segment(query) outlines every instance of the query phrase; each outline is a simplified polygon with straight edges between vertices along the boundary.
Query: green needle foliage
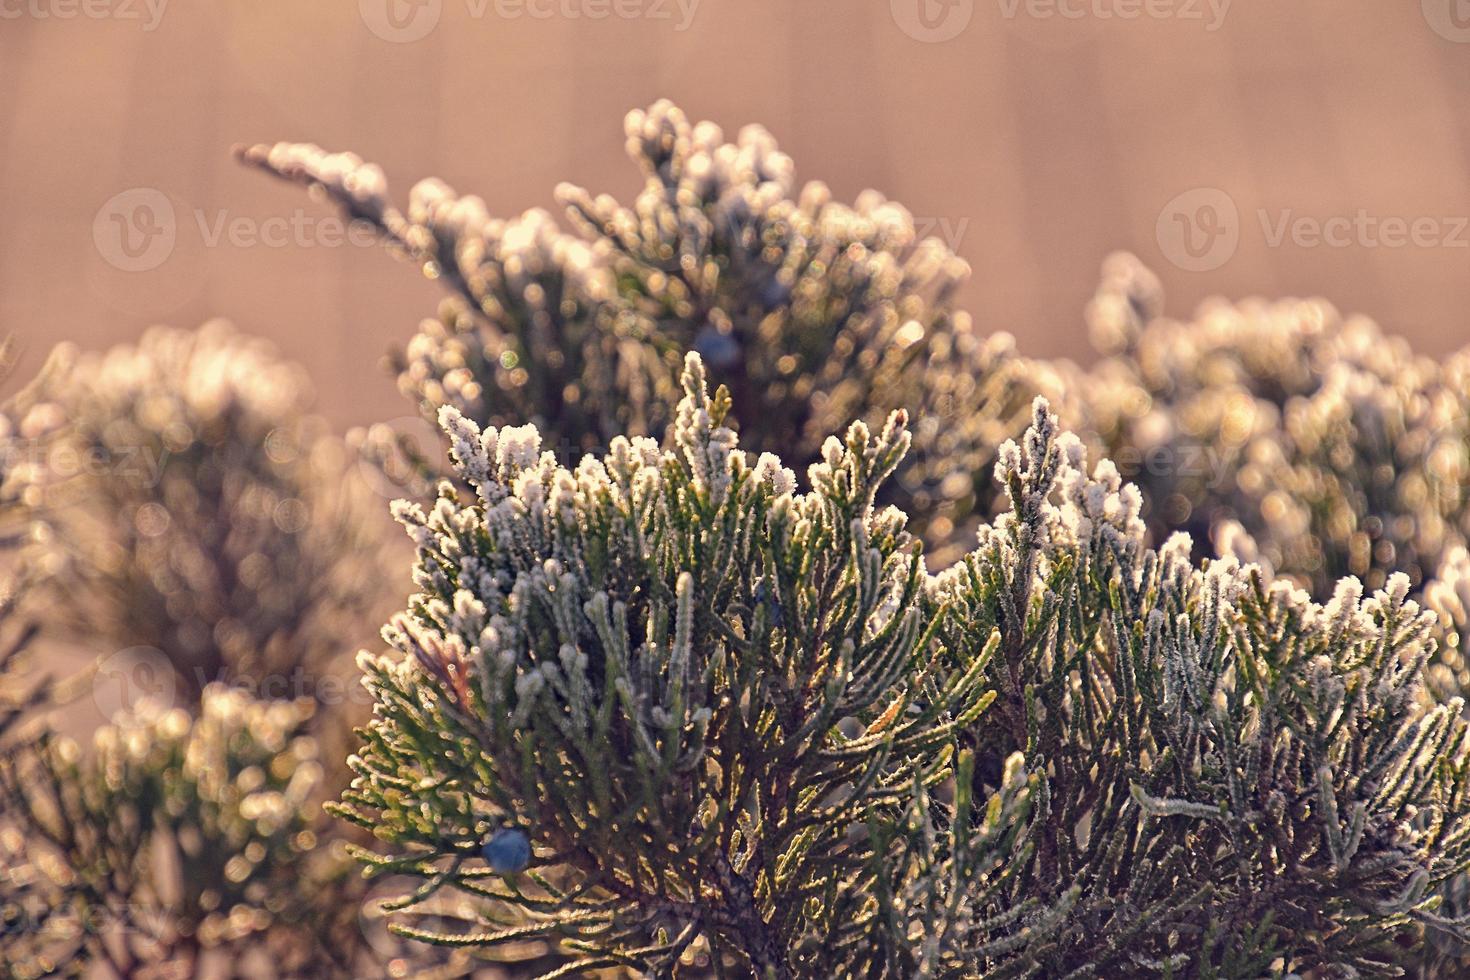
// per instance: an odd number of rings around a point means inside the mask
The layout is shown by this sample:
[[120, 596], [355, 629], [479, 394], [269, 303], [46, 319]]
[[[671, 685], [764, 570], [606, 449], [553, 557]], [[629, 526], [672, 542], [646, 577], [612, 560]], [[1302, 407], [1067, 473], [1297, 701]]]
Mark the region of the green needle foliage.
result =
[[[245, 160], [318, 189], [379, 232], [455, 294], [394, 359], [401, 388], [429, 418], [447, 403], [484, 426], [533, 422], [559, 439], [572, 458], [621, 434], [661, 435], [683, 352], [700, 352], [713, 379], [731, 388], [744, 444], [806, 466], [827, 433], [858, 417], [875, 424], [897, 407], [914, 412], [913, 449], [884, 495], [907, 511], [938, 565], [957, 559], [994, 501], [986, 483], [995, 445], [1020, 433], [1034, 393], [1060, 404], [1088, 444], [1108, 454], [1140, 488], [1153, 543], [1180, 529], [1191, 531], [1198, 556], [1239, 554], [1326, 597], [1344, 574], [1380, 589], [1395, 570], [1408, 575], [1415, 594], [1436, 577], [1463, 577], [1446, 565], [1470, 533], [1470, 365], [1463, 353], [1442, 364], [1416, 354], [1363, 317], [1344, 318], [1322, 301], [1210, 303], [1188, 322], [1165, 318], [1159, 280], [1129, 255], [1110, 257], [1087, 318], [1102, 362], [1087, 369], [1022, 360], [1005, 334], [983, 342], [949, 300], [968, 270], [940, 241], [920, 238], [907, 211], [869, 191], [851, 207], [834, 203], [821, 183], [797, 187], [791, 162], [760, 127], [747, 127], [729, 144], [714, 123], [691, 124], [667, 101], [626, 118], [627, 147], [646, 184], [631, 206], [566, 184], [556, 190], [575, 232], [563, 232], [540, 210], [506, 221], [489, 218], [482, 201], [431, 179], [414, 187], [406, 214], [390, 204], [383, 173], [354, 156], [291, 143], [241, 151]], [[1464, 617], [1446, 594], [1436, 608], [1446, 620], [1434, 685], [1451, 693], [1465, 687]]]
[[[375, 708], [328, 826], [316, 806], [339, 791], [318, 677], [362, 622], [381, 581], [370, 515], [342, 476], [340, 446], [305, 414], [305, 381], [267, 349], [214, 324], [194, 334], [160, 330], [99, 358], [64, 350], [1, 419], [0, 531], [20, 581], [44, 573], [22, 608], [89, 647], [157, 647], [178, 674], [179, 708], [149, 703], [101, 730], [89, 750], [25, 722], [54, 692], [18, 662], [31, 628], [5, 595], [0, 618], [0, 973], [7, 975], [458, 975], [488, 958], [570, 975], [934, 978], [1451, 976], [1470, 940], [1464, 872], [1470, 865], [1469, 737], [1461, 703], [1470, 602], [1470, 360], [1435, 363], [1320, 302], [1209, 304], [1189, 323], [1164, 318], [1158, 281], [1130, 257], [1111, 259], [1088, 318], [1103, 361], [1087, 369], [1022, 361], [1005, 335], [984, 341], [949, 303], [967, 269], [899, 206], [872, 192], [840, 205], [821, 184], [797, 185], [791, 162], [758, 126], [733, 139], [661, 102], [626, 119], [627, 148], [645, 183], [631, 203], [562, 185], [570, 232], [539, 210], [505, 221], [436, 180], [420, 181], [400, 212], [378, 167], [295, 143], [241, 150], [244, 160], [323, 193], [450, 289], [450, 298], [393, 360], [403, 392], [444, 431], [451, 463], [412, 458], [424, 476], [446, 476], [432, 505], [394, 505], [416, 548], [415, 595], [383, 633], [393, 652], [360, 660]], [[357, 918], [366, 893], [345, 859], [347, 839], [381, 889], [401, 889], [381, 908], [410, 954]], [[1038, 391], [1057, 403], [1082, 438], [1063, 435]], [[253, 682], [260, 699], [209, 681]], [[410, 450], [378, 434], [372, 453]]]
[[1391, 975], [1418, 960], [1425, 927], [1465, 931], [1436, 914], [1435, 888], [1466, 866], [1467, 731], [1457, 702], [1425, 709], [1421, 674], [1431, 650], [1432, 617], [1405, 600], [1408, 578], [1398, 574], [1367, 600], [1355, 579], [1344, 579], [1325, 606], [1283, 581], [1267, 585], [1258, 569], [1226, 561], [1195, 569], [1187, 536], [1177, 534], [1159, 551], [1145, 550], [1140, 496], [1106, 460], [1086, 480], [1078, 441], [1056, 435], [1056, 420], [1040, 409], [1022, 447], [1007, 446], [996, 469], [1012, 508], [981, 534], [979, 550], [938, 578], [935, 597], [957, 611], [958, 644], [999, 643], [992, 678], [1001, 698], [973, 729], [982, 764], [1019, 750], [1046, 775], [1032, 858], [1011, 897], [1026, 902], [1068, 901], [1070, 912], [1029, 936], [1024, 918], [1013, 927], [1012, 940], [1029, 948], [1012, 962], [986, 961], [982, 976], [1203, 976], [1210, 977]]
[[[667, 445], [620, 438], [570, 471], [541, 449], [535, 428], [481, 428], [453, 407], [441, 412], [457, 474], [470, 491], [446, 483], [433, 507], [397, 506], [418, 550], [416, 598], [384, 631], [396, 654], [362, 659], [377, 706], [338, 813], [376, 833], [385, 850], [362, 855], [372, 873], [409, 875], [422, 883], [399, 900], [404, 935], [476, 948], [540, 937], [574, 956], [559, 975], [615, 964], [657, 975], [945, 977], [1388, 975], [1420, 955], [1427, 927], [1463, 934], [1466, 924], [1438, 916], [1437, 886], [1470, 865], [1466, 729], [1457, 704], [1426, 708], [1420, 693], [1432, 619], [1407, 600], [1402, 576], [1366, 600], [1348, 579], [1326, 606], [1231, 560], [1197, 568], [1185, 537], [1148, 551], [1139, 496], [1106, 461], [1087, 476], [1081, 448], [1039, 402], [1023, 443], [1003, 446], [995, 469], [1010, 509], [980, 531], [979, 549], [936, 579], [928, 575], [898, 510], [874, 504], [910, 442], [902, 414], [875, 435], [860, 422], [826, 443], [804, 493], [775, 457], [740, 451], [724, 389], [709, 397], [701, 360], [691, 355]], [[449, 892], [479, 903], [473, 921], [424, 927], [413, 916]], [[507, 831], [531, 843], [525, 866], [506, 863]]]
[[492, 219], [480, 197], [458, 195], [438, 179], [421, 180], [412, 190], [406, 213], [391, 204], [382, 170], [349, 153], [330, 154], [304, 143], [242, 149], [245, 161], [321, 191], [354, 218], [371, 223], [397, 250], [451, 289], [453, 296], [395, 358], [401, 389], [431, 421], [445, 404], [485, 427], [535, 423], [575, 459], [620, 435], [661, 437], [670, 423], [685, 352], [700, 352], [713, 381], [730, 388], [741, 439], [754, 451], [775, 451], [798, 467], [817, 461], [826, 435], [859, 418], [876, 427], [899, 407], [915, 413], [912, 450], [884, 494], [921, 522], [918, 531], [937, 548], [971, 531], [996, 445], [1023, 429], [1034, 387], [1007, 334], [985, 339], [949, 304], [969, 269], [942, 241], [923, 237], [908, 211], [871, 190], [845, 206], [822, 183], [797, 184], [792, 163], [761, 126], [744, 127], [732, 143], [713, 122], [691, 123], [679, 109], [665, 101], [627, 115], [627, 150], [645, 182], [630, 206], [567, 184], [556, 189], [575, 230], [566, 233], [539, 209], [508, 220]]
[[[420, 551], [415, 580], [424, 591], [384, 634], [406, 658], [362, 661], [379, 704], [341, 812], [397, 846], [374, 869], [423, 876], [415, 903], [450, 884], [485, 899], [486, 931], [423, 937], [453, 944], [483, 944], [558, 935], [587, 957], [577, 968], [616, 964], [663, 972], [690, 956], [775, 977], [826, 971], [850, 956], [868, 956], [875, 920], [863, 897], [876, 870], [865, 821], [893, 818], [914, 785], [940, 781], [957, 728], [984, 707], [978, 669], [942, 679], [926, 669], [934, 621], [920, 607], [925, 574], [896, 510], [874, 508], [875, 493], [900, 460], [910, 438], [900, 415], [875, 436], [861, 423], [827, 444], [807, 494], [795, 494], [795, 477], [768, 454], [748, 465], [727, 422], [729, 396], [708, 397], [701, 362], [691, 355], [669, 448], [618, 437], [604, 459], [588, 456], [574, 472], [559, 467], [533, 427], [482, 430], [451, 407], [442, 412], [458, 473], [478, 494], [462, 502], [448, 485], [430, 513], [405, 503], [398, 512]], [[480, 846], [502, 824], [519, 828], [535, 842], [535, 864], [525, 875], [502, 879], [482, 866]]]
[[25, 833], [5, 838], [24, 864], [22, 883], [43, 895], [16, 903], [25, 916], [0, 951], [6, 976], [83, 975], [88, 965], [104, 964], [118, 977], [162, 975], [201, 976], [236, 957], [268, 965], [277, 977], [348, 976], [348, 967], [336, 957], [349, 955], [357, 924], [354, 909], [322, 898], [334, 890], [344, 868], [332, 848], [318, 845], [317, 806], [324, 771], [306, 727], [312, 702], [260, 702], [239, 691], [213, 686], [205, 689], [197, 720], [182, 710], [145, 703], [123, 723], [102, 727], [86, 752], [69, 739], [45, 734], [0, 759], [0, 800]]

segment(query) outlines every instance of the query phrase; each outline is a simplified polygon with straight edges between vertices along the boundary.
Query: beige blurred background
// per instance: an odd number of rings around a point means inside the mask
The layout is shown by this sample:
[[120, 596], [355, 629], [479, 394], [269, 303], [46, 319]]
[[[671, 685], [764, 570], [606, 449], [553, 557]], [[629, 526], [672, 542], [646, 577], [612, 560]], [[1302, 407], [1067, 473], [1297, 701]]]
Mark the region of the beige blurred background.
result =
[[[228, 150], [236, 141], [308, 140], [380, 161], [401, 196], [419, 176], [438, 175], [504, 214], [550, 203], [558, 179], [627, 195], [639, 182], [622, 149], [622, 113], [664, 95], [733, 133], [747, 122], [763, 122], [795, 159], [800, 178], [825, 180], [845, 199], [870, 186], [906, 204], [932, 233], [947, 239], [975, 270], [962, 299], [984, 329], [1013, 331], [1027, 353], [1086, 357], [1081, 310], [1107, 252], [1133, 249], [1162, 274], [1175, 314], [1212, 294], [1322, 294], [1437, 353], [1470, 341], [1470, 1], [1428, 0], [1346, 4], [1332, 0], [902, 0], [867, 2], [712, 0], [0, 0], [0, 327], [26, 342], [24, 374], [58, 338], [96, 347], [131, 338], [152, 322], [191, 325], [216, 314], [272, 339], [313, 373], [323, 409], [340, 426], [405, 412], [377, 360], [433, 307], [437, 288], [376, 248], [338, 243], [329, 211], [292, 188], [235, 165]], [[138, 204], [172, 209], [171, 244]]]

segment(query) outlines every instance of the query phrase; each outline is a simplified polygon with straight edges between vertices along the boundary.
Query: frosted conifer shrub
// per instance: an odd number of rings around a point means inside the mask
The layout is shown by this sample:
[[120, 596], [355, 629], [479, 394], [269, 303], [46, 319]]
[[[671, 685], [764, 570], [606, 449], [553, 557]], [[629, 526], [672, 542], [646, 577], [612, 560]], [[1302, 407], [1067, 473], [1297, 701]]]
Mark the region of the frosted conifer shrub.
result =
[[[1011, 509], [981, 531], [979, 550], [937, 578], [929, 577], [897, 510], [873, 504], [910, 441], [902, 415], [875, 434], [861, 423], [826, 443], [806, 491], [772, 455], [749, 460], [728, 425], [729, 396], [707, 394], [701, 361], [691, 356], [667, 445], [616, 438], [608, 454], [562, 468], [532, 427], [482, 428], [450, 406], [442, 411], [456, 470], [473, 495], [446, 484], [430, 510], [404, 502], [396, 510], [417, 545], [417, 595], [384, 632], [395, 653], [361, 660], [377, 706], [338, 813], [376, 833], [383, 850], [362, 855], [373, 873], [406, 874], [423, 882], [398, 902], [405, 936], [472, 948], [542, 938], [573, 957], [560, 975], [612, 964], [663, 975], [928, 977], [1382, 975], [1422, 954], [1424, 928], [1465, 929], [1436, 915], [1435, 887], [1470, 863], [1465, 730], [1457, 704], [1427, 709], [1419, 695], [1430, 619], [1405, 598], [1402, 578], [1367, 599], [1348, 580], [1325, 607], [1228, 560], [1197, 569], [1182, 537], [1156, 553], [1144, 548], [1139, 495], [1105, 462], [1086, 476], [1080, 446], [1040, 404], [1023, 442], [1003, 448], [996, 469]], [[449, 893], [469, 898], [476, 914], [426, 927], [416, 917]]]
[[[700, 360], [691, 356], [669, 446], [617, 437], [605, 458], [587, 456], [574, 472], [558, 466], [533, 427], [482, 430], [452, 407], [442, 410], [457, 470], [477, 494], [467, 501], [447, 485], [431, 511], [403, 503], [397, 511], [417, 543], [419, 597], [384, 633], [400, 655], [362, 661], [378, 704], [341, 811], [393, 845], [372, 867], [425, 879], [406, 906], [453, 886], [483, 900], [484, 920], [460, 931], [408, 932], [451, 944], [491, 944], [537, 936], [564, 937], [579, 969], [618, 964], [660, 972], [695, 959], [765, 976], [830, 975], [839, 965], [908, 954], [885, 939], [867, 899], [885, 863], [874, 859], [873, 841], [886, 839], [915, 787], [944, 781], [956, 731], [984, 708], [979, 667], [942, 678], [928, 668], [935, 619], [922, 600], [927, 577], [896, 510], [874, 508], [874, 496], [910, 440], [901, 415], [875, 434], [859, 423], [827, 443], [806, 493], [772, 455], [748, 462], [726, 422], [731, 406], [723, 391], [709, 397]], [[1010, 852], [1024, 807], [1026, 776], [1020, 771], [994, 799], [994, 834], [973, 844], [978, 863]], [[525, 868], [505, 867], [498, 836], [517, 829], [532, 847]]]
[[88, 965], [107, 967], [115, 976], [204, 975], [243, 957], [244, 970], [277, 977], [347, 976], [357, 925], [352, 906], [332, 903], [342, 866], [330, 847], [316, 843], [321, 826], [317, 806], [324, 770], [306, 726], [311, 702], [260, 702], [239, 691], [213, 686], [204, 690], [197, 719], [179, 708], [144, 702], [126, 724], [101, 727], [87, 749], [61, 736], [47, 735], [0, 758], [0, 800], [25, 832], [18, 838], [28, 863], [26, 882], [33, 890], [46, 881], [51, 891], [18, 902], [21, 916], [0, 955], [7, 976], [84, 975]]
[[49, 563], [59, 571], [36, 605], [53, 630], [83, 641], [100, 654], [140, 646], [157, 649], [177, 673], [175, 690], [194, 698], [211, 681], [241, 686], [272, 699], [320, 694], [316, 682], [385, 592], [375, 563], [382, 545], [382, 524], [364, 487], [351, 479], [341, 445], [307, 409], [312, 392], [301, 368], [281, 359], [269, 345], [215, 321], [194, 332], [155, 327], [135, 345], [120, 345], [104, 353], [83, 353], [68, 345], [58, 348], [34, 393], [61, 420], [55, 442], [46, 452], [47, 490], [34, 515], [48, 524]]
[[350, 153], [329, 153], [302, 143], [242, 149], [244, 160], [323, 192], [354, 218], [370, 223], [403, 254], [450, 289], [453, 296], [396, 357], [400, 388], [431, 419], [446, 404], [483, 427], [533, 422], [560, 440], [554, 450], [603, 450], [616, 435], [660, 437], [669, 426], [685, 352], [699, 352], [713, 381], [727, 386], [735, 398], [731, 425], [750, 449], [777, 452], [798, 467], [818, 459], [824, 438], [856, 418], [878, 427], [898, 407], [916, 412], [912, 450], [884, 494], [922, 522], [918, 530], [936, 548], [971, 531], [996, 445], [1021, 430], [1036, 382], [1005, 333], [986, 340], [950, 302], [969, 269], [940, 239], [923, 237], [907, 209], [872, 190], [843, 205], [819, 182], [797, 184], [793, 163], [764, 128], [748, 125], [730, 142], [714, 122], [692, 123], [667, 100], [628, 114], [624, 127], [628, 153], [644, 178], [644, 187], [628, 205], [565, 183], [556, 189], [573, 229], [565, 232], [540, 209], [509, 220], [490, 217], [483, 201], [430, 178], [413, 186], [405, 212], [391, 203], [383, 171]]
[[1157, 528], [1197, 528], [1198, 544], [1253, 550], [1279, 573], [1292, 575], [1319, 597], [1329, 596], [1338, 578], [1351, 573], [1377, 589], [1395, 571], [1403, 571], [1417, 590], [1470, 530], [1470, 389], [1463, 354], [1441, 363], [1420, 355], [1364, 317], [1344, 317], [1323, 300], [1210, 301], [1188, 322], [1164, 317], [1159, 282], [1129, 255], [1110, 257], [1088, 315], [1094, 341], [1106, 355], [1085, 390], [1089, 423], [1113, 452], [1127, 452], [1149, 502], [1149, 519]]
[[[346, 683], [325, 676], [380, 593], [377, 516], [345, 474], [340, 447], [304, 409], [309, 392], [301, 373], [266, 346], [216, 323], [195, 332], [154, 329], [138, 343], [93, 356], [62, 347], [0, 427], [0, 438], [24, 447], [10, 454], [0, 490], [0, 515], [41, 538], [28, 569], [50, 573], [25, 595], [22, 611], [99, 659], [101, 668], [46, 684], [46, 671], [12, 671], [10, 602], [0, 605], [6, 632], [0, 655], [0, 976], [190, 976], [351, 977], [378, 975], [385, 968], [359, 914], [365, 890], [344, 850], [345, 825], [325, 819], [320, 804], [347, 783], [339, 744], [351, 726]], [[53, 731], [85, 690], [107, 694], [95, 704], [124, 706], [87, 746]], [[134, 644], [154, 653], [120, 678], [111, 655]], [[410, 965], [462, 976], [465, 963], [433, 951]], [[135, 703], [129, 681], [151, 683], [158, 697]], [[141, 675], [161, 656], [177, 677]]]
[[1395, 571], [1407, 574], [1412, 591], [1440, 614], [1439, 649], [1430, 677], [1433, 689], [1447, 695], [1462, 693], [1470, 682], [1463, 649], [1467, 620], [1455, 593], [1470, 529], [1470, 361], [1463, 351], [1441, 362], [1417, 353], [1364, 317], [1343, 317], [1324, 300], [1209, 301], [1188, 321], [1165, 317], [1159, 282], [1130, 255], [1111, 256], [1088, 314], [1094, 341], [1107, 357], [1090, 371], [1088, 384], [1074, 384], [1084, 405], [1085, 430], [1136, 479], [1144, 493], [1147, 519], [1158, 541], [1180, 527], [1191, 531], [1197, 551], [1246, 557], [1327, 599], [1339, 577], [1350, 574], [1379, 589]]
[[1389, 975], [1421, 961], [1424, 929], [1465, 930], [1439, 916], [1436, 888], [1463, 868], [1467, 858], [1466, 731], [1458, 702], [1423, 708], [1422, 673], [1432, 647], [1433, 618], [1406, 599], [1408, 577], [1395, 574], [1383, 590], [1365, 598], [1356, 579], [1344, 579], [1324, 606], [1286, 582], [1268, 583], [1258, 569], [1227, 560], [1194, 568], [1187, 536], [1175, 535], [1160, 551], [1145, 550], [1140, 495], [1105, 461], [1086, 479], [1077, 440], [1056, 434], [1056, 419], [1040, 409], [1023, 445], [1006, 447], [996, 470], [1012, 508], [982, 533], [978, 551], [937, 579], [936, 598], [955, 609], [959, 644], [996, 644], [991, 680], [1001, 695], [973, 731], [982, 773], [1018, 749], [1048, 777], [1034, 832], [1032, 859], [1013, 894], [1030, 902], [1069, 901], [1069, 915], [1050, 919], [1026, 961], [1048, 977], [1088, 968], [1103, 976]]

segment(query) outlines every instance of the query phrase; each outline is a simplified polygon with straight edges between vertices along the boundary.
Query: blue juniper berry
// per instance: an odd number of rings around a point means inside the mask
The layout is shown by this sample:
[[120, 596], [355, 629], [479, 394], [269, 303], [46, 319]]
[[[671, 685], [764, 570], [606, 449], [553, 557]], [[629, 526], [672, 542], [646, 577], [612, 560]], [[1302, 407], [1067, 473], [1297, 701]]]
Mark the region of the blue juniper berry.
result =
[[511, 828], [503, 828], [496, 831], [482, 849], [482, 857], [497, 874], [508, 874], [522, 872], [529, 866], [532, 854], [531, 847], [528, 836], [522, 830]]

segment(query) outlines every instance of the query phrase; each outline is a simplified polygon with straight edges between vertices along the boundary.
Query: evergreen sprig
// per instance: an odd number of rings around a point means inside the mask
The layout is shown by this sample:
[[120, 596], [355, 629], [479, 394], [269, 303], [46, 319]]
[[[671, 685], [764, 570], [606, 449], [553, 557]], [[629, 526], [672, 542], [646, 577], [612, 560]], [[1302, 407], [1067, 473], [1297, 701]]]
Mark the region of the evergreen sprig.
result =
[[877, 427], [898, 408], [913, 412], [912, 450], [883, 493], [915, 520], [917, 533], [950, 560], [989, 504], [982, 492], [996, 445], [1024, 428], [1030, 399], [1048, 373], [1031, 371], [1006, 333], [985, 337], [950, 303], [970, 270], [943, 241], [925, 235], [909, 211], [872, 190], [843, 205], [820, 181], [798, 185], [792, 161], [763, 127], [745, 126], [732, 142], [711, 122], [692, 123], [672, 103], [660, 101], [625, 118], [626, 146], [645, 183], [631, 205], [564, 183], [556, 191], [574, 231], [564, 231], [541, 209], [505, 220], [490, 217], [480, 197], [459, 195], [437, 178], [415, 184], [405, 211], [392, 204], [383, 170], [350, 153], [328, 153], [313, 145], [281, 143], [239, 150], [242, 160], [324, 193], [352, 218], [370, 223], [397, 251], [451, 290], [452, 297], [394, 359], [400, 387], [430, 420], [447, 404], [484, 427], [535, 423], [574, 458], [621, 435], [661, 437], [671, 423], [685, 353], [699, 352], [712, 379], [734, 393], [734, 420], [748, 449], [777, 452], [798, 468], [818, 460], [825, 437], [857, 418]]
[[[966, 560], [931, 579], [904, 532], [902, 513], [873, 503], [909, 441], [901, 415], [875, 436], [860, 423], [826, 445], [805, 493], [773, 456], [749, 462], [728, 426], [728, 395], [707, 395], [701, 361], [691, 355], [668, 446], [623, 439], [569, 471], [540, 449], [535, 428], [482, 429], [450, 407], [442, 413], [456, 470], [474, 497], [446, 483], [434, 507], [397, 506], [418, 549], [418, 597], [384, 632], [397, 655], [362, 658], [377, 707], [338, 813], [374, 831], [387, 850], [362, 856], [374, 873], [408, 874], [423, 884], [394, 905], [407, 913], [447, 888], [481, 900], [477, 921], [455, 929], [398, 928], [425, 941], [478, 947], [539, 936], [579, 955], [563, 971], [615, 963], [652, 973], [975, 977], [1389, 974], [1421, 953], [1426, 928], [1464, 935], [1465, 923], [1438, 915], [1437, 887], [1470, 864], [1466, 729], [1457, 704], [1426, 708], [1420, 693], [1432, 626], [1398, 577], [1369, 599], [1348, 579], [1326, 606], [1231, 560], [1195, 567], [1183, 535], [1158, 552], [1146, 549], [1139, 494], [1105, 461], [1087, 475], [1082, 447], [1039, 402], [1023, 442], [1002, 447], [995, 471], [1010, 503]], [[523, 866], [505, 861], [507, 833], [533, 846]]]
[[[900, 414], [875, 435], [860, 423], [826, 444], [806, 494], [771, 455], [749, 464], [725, 422], [731, 406], [723, 390], [709, 397], [699, 359], [691, 355], [669, 448], [619, 437], [602, 460], [589, 456], [572, 472], [539, 450], [535, 429], [481, 429], [450, 407], [443, 412], [457, 471], [478, 493], [465, 502], [447, 484], [431, 512], [405, 503], [397, 511], [417, 543], [420, 594], [384, 635], [406, 657], [363, 659], [378, 706], [341, 811], [395, 845], [373, 867], [425, 877], [415, 902], [450, 884], [486, 899], [488, 931], [423, 938], [454, 943], [488, 943], [531, 935], [561, 935], [593, 961], [666, 971], [698, 945], [716, 963], [744, 963], [761, 975], [790, 976], [872, 954], [870, 933], [881, 924], [864, 897], [885, 863], [871, 861], [914, 790], [946, 779], [954, 734], [985, 708], [979, 655], [968, 669], [941, 677], [930, 670], [935, 615], [924, 611], [925, 572], [896, 510], [873, 506], [880, 485], [898, 463], [910, 437]], [[535, 842], [536, 860], [524, 875], [501, 878], [478, 859], [482, 845], [500, 824], [518, 827]]]
[[[1086, 479], [1079, 442], [1056, 434], [1057, 420], [1040, 408], [1023, 446], [1003, 449], [997, 471], [1012, 507], [981, 534], [979, 550], [937, 579], [936, 596], [957, 610], [953, 648], [1000, 636], [993, 677], [1000, 699], [972, 730], [982, 763], [1020, 751], [1044, 777], [1031, 859], [1009, 899], [1070, 902], [1069, 912], [1022, 945], [1023, 923], [997, 958], [978, 946], [972, 976], [1114, 976], [1391, 975], [1420, 957], [1426, 927], [1465, 934], [1466, 923], [1438, 915], [1435, 889], [1466, 867], [1467, 736], [1458, 701], [1425, 708], [1421, 677], [1432, 648], [1433, 617], [1405, 599], [1409, 580], [1400, 574], [1367, 599], [1355, 579], [1345, 579], [1325, 606], [1285, 582], [1266, 583], [1258, 569], [1227, 560], [1193, 567], [1188, 537], [1177, 534], [1159, 552], [1145, 549], [1140, 495], [1105, 461]], [[1005, 913], [1003, 907], [975, 909], [975, 921]]]
[[312, 703], [261, 702], [235, 690], [212, 685], [203, 692], [197, 719], [182, 709], [144, 701], [130, 717], [99, 729], [87, 750], [67, 738], [47, 732], [0, 755], [0, 802], [10, 827], [2, 831], [17, 886], [0, 967], [19, 976], [84, 975], [89, 965], [103, 964], [117, 976], [152, 975], [162, 969], [200, 976], [222, 954], [237, 957], [266, 954], [276, 977], [348, 976], [358, 923], [352, 907], [332, 904], [342, 870], [340, 858], [316, 836], [327, 829], [315, 815], [324, 770], [306, 726]]

